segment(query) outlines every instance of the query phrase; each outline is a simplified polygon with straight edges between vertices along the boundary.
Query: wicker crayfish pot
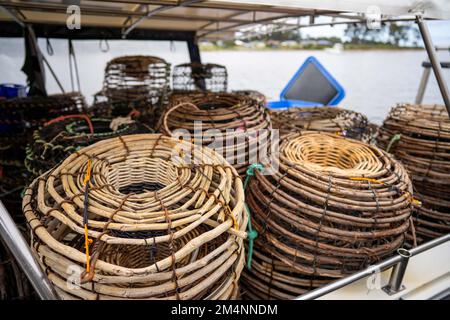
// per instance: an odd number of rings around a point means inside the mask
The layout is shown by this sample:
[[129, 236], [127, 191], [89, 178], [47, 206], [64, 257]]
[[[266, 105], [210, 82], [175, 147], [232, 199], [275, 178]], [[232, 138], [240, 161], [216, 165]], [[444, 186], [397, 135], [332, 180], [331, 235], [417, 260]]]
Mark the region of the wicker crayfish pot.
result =
[[[21, 211], [22, 193], [28, 181], [28, 175], [24, 165], [25, 153], [25, 147], [31, 136], [32, 132], [47, 121], [62, 114], [86, 112], [87, 108], [84, 98], [78, 93], [51, 95], [47, 97], [31, 97], [0, 100], [0, 199], [8, 210], [21, 230], [25, 230], [23, 215]], [[33, 296], [33, 290], [7, 248], [0, 243], [0, 299], [28, 299]]]
[[382, 150], [355, 140], [328, 133], [301, 132], [289, 134], [283, 137], [280, 146], [279, 171], [271, 176], [263, 175], [256, 169], [246, 189], [246, 200], [251, 212], [253, 228], [259, 233], [254, 244], [251, 267], [242, 274], [243, 295], [252, 299], [290, 299], [334, 280], [348, 275], [390, 255], [403, 245], [406, 232], [410, 229], [412, 193], [412, 186], [403, 166]]
[[68, 93], [66, 94], [51, 95], [47, 97], [34, 97], [18, 98], [0, 101], [0, 199], [11, 212], [14, 216], [21, 215], [20, 208], [21, 199], [20, 195], [26, 183], [26, 170], [24, 166], [25, 152], [25, 148], [34, 130], [49, 120], [64, 114], [86, 112], [87, 108], [84, 97], [77, 93]]
[[304, 130], [328, 132], [333, 133], [337, 133], [343, 136], [367, 142], [371, 141], [376, 132], [376, 127], [368, 122], [367, 118], [360, 113], [350, 110], [337, 107], [310, 107], [298, 108], [294, 107], [283, 110], [271, 110], [271, 116], [273, 127], [280, 130], [281, 134], [292, 132], [296, 132]]
[[256, 100], [263, 105], [266, 105], [267, 101], [267, 100], [266, 96], [262, 93], [258, 91], [252, 90], [233, 90], [232, 93], [249, 96], [251, 98]]
[[266, 108], [257, 101], [247, 96], [228, 93], [201, 93], [197, 92], [188, 94], [172, 94], [169, 105], [161, 117], [158, 126], [159, 131], [167, 135], [174, 135], [176, 129], [181, 129], [180, 134], [187, 132], [192, 142], [213, 148], [220, 154], [226, 157], [227, 161], [235, 167], [239, 174], [244, 175], [248, 165], [261, 156], [268, 152], [271, 134], [271, 126], [270, 117]]
[[414, 217], [414, 222], [417, 238], [411, 237], [411, 244], [414, 245], [450, 233], [450, 119], [446, 109], [443, 105], [423, 105], [401, 104], [392, 109], [382, 125], [378, 139], [379, 146], [394, 154], [405, 166], [411, 176], [414, 185], [415, 195], [421, 203], [415, 204]]
[[145, 125], [126, 117], [112, 118], [91, 118], [85, 115], [69, 115], [54, 119], [49, 122], [43, 127], [33, 133], [32, 142], [27, 145], [25, 164], [31, 178], [33, 179], [57, 165], [69, 155], [74, 152], [84, 147], [99, 141], [123, 135], [142, 133], [153, 133], [152, 129]]
[[111, 111], [113, 115], [120, 115], [124, 116], [133, 111], [139, 112], [143, 118], [147, 120], [149, 124], [154, 125], [156, 122], [166, 101], [170, 86], [170, 64], [161, 58], [150, 56], [122, 56], [109, 61], [105, 69], [103, 88], [102, 92], [107, 98], [111, 108], [116, 110]]
[[172, 86], [174, 91], [191, 91], [204, 90], [212, 92], [227, 92], [227, 83], [228, 79], [226, 67], [216, 64], [186, 63], [175, 66], [172, 75]]
[[[75, 152], [54, 170], [36, 179], [25, 192], [23, 210], [33, 235], [33, 249], [39, 258], [43, 268], [61, 296], [66, 299], [232, 299], [238, 296], [238, 281], [243, 268], [244, 252], [243, 244], [248, 219], [244, 209], [243, 184], [234, 168], [230, 166], [216, 152], [157, 134], [142, 134], [125, 136], [104, 140]], [[190, 157], [182, 150], [191, 150]]]

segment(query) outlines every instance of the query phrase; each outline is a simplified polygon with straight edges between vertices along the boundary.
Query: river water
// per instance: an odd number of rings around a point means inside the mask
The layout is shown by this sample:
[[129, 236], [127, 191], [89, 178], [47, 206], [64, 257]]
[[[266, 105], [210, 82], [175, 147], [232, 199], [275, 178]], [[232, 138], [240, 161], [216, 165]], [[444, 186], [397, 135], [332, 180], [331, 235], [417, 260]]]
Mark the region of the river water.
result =
[[[380, 123], [391, 107], [400, 102], [414, 102], [423, 69], [420, 64], [426, 59], [426, 51], [345, 51], [338, 54], [324, 51], [270, 51], [266, 51], [220, 51], [202, 52], [202, 62], [218, 63], [227, 66], [229, 77], [229, 89], [253, 89], [262, 92], [271, 100], [276, 100], [283, 88], [308, 56], [315, 56], [346, 89], [346, 97], [341, 103], [342, 107], [349, 108], [366, 114], [371, 121]], [[154, 55], [164, 58], [173, 65], [188, 61], [188, 53], [185, 43], [178, 43], [143, 41], [113, 41], [109, 43], [110, 49], [107, 53], [100, 50], [98, 41], [75, 41], [74, 45], [80, 73], [82, 93], [87, 97], [88, 101], [92, 101], [92, 95], [101, 89], [105, 64], [111, 59], [118, 56], [139, 54]], [[0, 39], [0, 83], [8, 82], [25, 83], [25, 75], [20, 71], [24, 57], [22, 39]], [[47, 53], [45, 40], [40, 40], [39, 44], [67, 91], [71, 89], [66, 40], [51, 40], [54, 53], [51, 57]], [[432, 74], [424, 99], [424, 103], [443, 103], [437, 84]], [[59, 92], [58, 85], [47, 72], [47, 88], [52, 93]], [[450, 53], [441, 51], [439, 55], [442, 60], [450, 61]], [[447, 82], [450, 86], [450, 71], [444, 70]]]

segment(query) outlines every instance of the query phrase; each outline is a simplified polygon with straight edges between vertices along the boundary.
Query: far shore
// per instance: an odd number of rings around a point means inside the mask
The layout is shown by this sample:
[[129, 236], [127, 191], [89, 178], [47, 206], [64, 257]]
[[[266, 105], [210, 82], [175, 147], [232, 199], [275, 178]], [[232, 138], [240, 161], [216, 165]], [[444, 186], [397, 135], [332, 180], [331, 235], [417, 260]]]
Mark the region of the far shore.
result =
[[[285, 47], [255, 47], [233, 46], [223, 46], [200, 45], [200, 50], [203, 51], [306, 51], [335, 50], [333, 47], [327, 46], [311, 46], [303, 47], [299, 46]], [[420, 47], [401, 47], [389, 45], [349, 45], [345, 45], [342, 49], [342, 51], [421, 51], [426, 49]]]

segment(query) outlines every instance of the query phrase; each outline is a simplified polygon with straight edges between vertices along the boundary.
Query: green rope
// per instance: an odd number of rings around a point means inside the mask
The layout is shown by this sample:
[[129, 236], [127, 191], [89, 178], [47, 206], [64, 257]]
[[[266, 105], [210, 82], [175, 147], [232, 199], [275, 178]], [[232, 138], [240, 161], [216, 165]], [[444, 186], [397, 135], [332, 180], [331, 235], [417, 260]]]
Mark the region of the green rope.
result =
[[244, 190], [246, 189], [249, 181], [250, 177], [254, 175], [255, 168], [256, 170], [262, 171], [264, 168], [265, 167], [261, 164], [257, 163], [249, 166], [246, 172], [246, 178], [244, 182]]
[[398, 142], [401, 138], [401, 134], [395, 134], [391, 139], [387, 147], [386, 152], [390, 153], [389, 152], [394, 143]]
[[[247, 263], [247, 269], [251, 269], [252, 260], [253, 252], [254, 239], [256, 239], [258, 235], [257, 231], [252, 228], [251, 217], [251, 213], [249, 208], [247, 204], [245, 202], [245, 207], [248, 217], [247, 233], [247, 237], [249, 242], [248, 250]], [[250, 165], [246, 172], [247, 176], [244, 182], [244, 189], [245, 191], [247, 187], [251, 176], [254, 176], [255, 172], [254, 173], [255, 169], [262, 171], [265, 167], [261, 164], [254, 164]]]
[[251, 269], [252, 260], [253, 252], [254, 239], [256, 239], [258, 235], [257, 231], [252, 228], [251, 218], [251, 214], [250, 209], [249, 209], [247, 204], [245, 202], [245, 206], [248, 217], [248, 229], [247, 236], [249, 243], [248, 249], [247, 264], [247, 269]]

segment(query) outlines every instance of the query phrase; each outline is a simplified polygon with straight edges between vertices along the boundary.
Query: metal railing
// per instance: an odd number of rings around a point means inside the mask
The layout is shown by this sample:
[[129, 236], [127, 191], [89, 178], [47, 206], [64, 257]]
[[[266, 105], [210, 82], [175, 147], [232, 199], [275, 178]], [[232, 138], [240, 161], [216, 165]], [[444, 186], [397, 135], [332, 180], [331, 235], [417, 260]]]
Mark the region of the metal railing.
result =
[[[386, 270], [391, 267], [394, 267], [391, 276], [389, 283], [395, 286], [395, 288], [400, 289], [402, 277], [406, 269], [405, 258], [405, 254], [400, 253], [400, 254], [386, 260], [376, 265], [371, 266], [368, 268], [341, 279], [323, 287], [321, 287], [298, 297], [294, 300], [309, 300], [316, 299], [353, 283], [359, 280], [369, 276], [381, 270], [382, 271]], [[450, 234], [437, 238], [410, 250], [401, 249], [408, 252], [407, 257], [408, 258], [412, 257], [432, 248], [436, 247], [450, 240]]]
[[34, 257], [29, 246], [26, 242], [9, 213], [0, 199], [0, 235], [3, 239], [6, 245], [27, 277], [40, 298], [44, 300], [58, 300], [59, 298], [54, 288], [46, 276], [41, 269], [38, 263]]

